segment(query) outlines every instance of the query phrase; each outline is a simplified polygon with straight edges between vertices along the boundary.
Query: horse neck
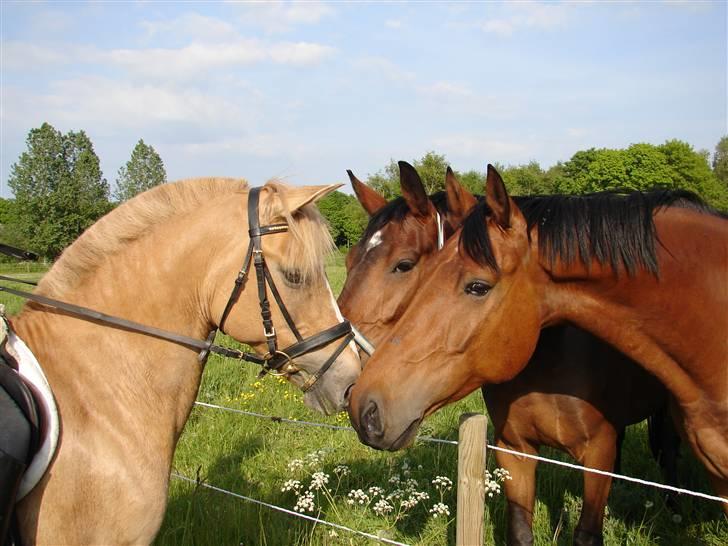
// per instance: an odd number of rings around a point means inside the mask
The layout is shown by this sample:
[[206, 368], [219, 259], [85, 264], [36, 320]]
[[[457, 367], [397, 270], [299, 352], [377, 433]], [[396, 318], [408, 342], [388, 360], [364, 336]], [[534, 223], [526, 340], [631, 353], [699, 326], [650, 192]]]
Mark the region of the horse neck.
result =
[[[618, 275], [608, 266], [557, 263], [553, 266], [542, 263], [552, 281], [546, 297], [545, 324], [567, 321], [586, 329], [613, 345], [652, 372], [675, 394], [684, 400], [692, 400], [709, 393], [696, 385], [709, 386], [716, 368], [709, 364], [717, 359], [724, 364], [728, 359], [724, 335], [728, 328], [728, 286], [725, 281], [728, 270], [728, 222], [717, 217], [680, 208], [671, 208], [655, 214], [655, 223], [658, 243], [656, 249], [659, 271], [656, 275], [641, 268], [632, 276], [621, 270]], [[722, 385], [716, 385], [716, 393], [724, 390]], [[712, 325], [706, 327], [706, 318]]]
[[[194, 350], [166, 341], [58, 313], [36, 306], [27, 307], [13, 322], [19, 336], [25, 340], [42, 365], [61, 408], [66, 404], [81, 412], [87, 405], [94, 414], [124, 415], [142, 422], [153, 415], [154, 421], [173, 428], [175, 440], [184, 425], [199, 387], [202, 369]], [[215, 243], [207, 237], [199, 215], [192, 213], [183, 219], [176, 218], [154, 227], [143, 237], [127, 244], [115, 255], [106, 259], [78, 285], [65, 290], [53, 291], [52, 297], [148, 325], [204, 340], [211, 326], [203, 295], [204, 269], [214, 257]]]

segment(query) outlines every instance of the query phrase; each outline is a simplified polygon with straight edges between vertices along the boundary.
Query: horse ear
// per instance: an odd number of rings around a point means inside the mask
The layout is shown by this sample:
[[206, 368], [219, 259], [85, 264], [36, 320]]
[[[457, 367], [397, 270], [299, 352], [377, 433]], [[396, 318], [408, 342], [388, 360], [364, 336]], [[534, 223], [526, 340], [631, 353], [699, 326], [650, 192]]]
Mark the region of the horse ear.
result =
[[320, 186], [309, 186], [291, 187], [286, 194], [286, 201], [290, 212], [292, 213], [307, 205], [315, 202], [344, 185], [342, 184], [331, 184]]
[[375, 190], [357, 179], [351, 170], [346, 170], [357, 198], [360, 203], [369, 216], [373, 216], [376, 212], [386, 205], [387, 202], [385, 198]]
[[500, 227], [506, 229], [511, 226], [512, 214], [512, 209], [516, 207], [512, 202], [508, 194], [502, 178], [495, 168], [489, 163], [487, 167], [486, 190], [486, 203], [491, 209], [493, 218]]
[[399, 161], [400, 181], [402, 195], [411, 211], [416, 215], [425, 215], [431, 212], [431, 204], [419, 175], [413, 166], [404, 161]]
[[452, 219], [452, 224], [456, 226], [462, 222], [469, 212], [477, 203], [476, 197], [461, 185], [451, 168], [448, 165], [447, 170], [445, 183], [448, 208], [449, 214]]

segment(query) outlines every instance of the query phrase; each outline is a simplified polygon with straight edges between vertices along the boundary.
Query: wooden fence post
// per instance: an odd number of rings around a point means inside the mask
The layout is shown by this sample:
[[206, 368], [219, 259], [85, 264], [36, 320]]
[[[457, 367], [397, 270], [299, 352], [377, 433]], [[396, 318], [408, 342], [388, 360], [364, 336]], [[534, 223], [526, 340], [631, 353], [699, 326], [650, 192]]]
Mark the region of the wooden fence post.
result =
[[486, 435], [487, 425], [487, 418], [484, 414], [472, 413], [467, 413], [460, 416], [458, 451], [457, 513], [456, 522], [456, 546], [482, 546], [484, 538], [483, 527], [485, 498]]

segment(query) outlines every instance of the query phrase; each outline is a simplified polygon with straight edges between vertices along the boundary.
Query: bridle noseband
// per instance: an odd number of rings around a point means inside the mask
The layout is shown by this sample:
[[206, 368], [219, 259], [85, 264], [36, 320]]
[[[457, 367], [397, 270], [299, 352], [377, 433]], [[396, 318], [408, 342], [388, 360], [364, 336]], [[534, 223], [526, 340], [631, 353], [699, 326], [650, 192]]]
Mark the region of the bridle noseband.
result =
[[[259, 223], [259, 206], [260, 188], [252, 188], [249, 193], [248, 204], [248, 214], [250, 242], [244, 260], [221, 318], [218, 329], [224, 333], [224, 327], [228, 317], [249, 275], [251, 260], [255, 269], [263, 329], [268, 351], [262, 358], [263, 373], [270, 373], [287, 376], [303, 372], [310, 374], [301, 387], [304, 392], [310, 389], [330, 367], [354, 337], [350, 323], [345, 321], [307, 338], [303, 338], [282, 299], [265, 260], [262, 247], [262, 236], [273, 233], [280, 233], [288, 230], [288, 224], [273, 224], [261, 227]], [[342, 338], [341, 343], [320, 368], [313, 375], [293, 364], [293, 360], [307, 353], [316, 351]], [[266, 284], [270, 291], [288, 326], [298, 341], [282, 350], [278, 347], [277, 333], [273, 324], [271, 308], [268, 298]]]

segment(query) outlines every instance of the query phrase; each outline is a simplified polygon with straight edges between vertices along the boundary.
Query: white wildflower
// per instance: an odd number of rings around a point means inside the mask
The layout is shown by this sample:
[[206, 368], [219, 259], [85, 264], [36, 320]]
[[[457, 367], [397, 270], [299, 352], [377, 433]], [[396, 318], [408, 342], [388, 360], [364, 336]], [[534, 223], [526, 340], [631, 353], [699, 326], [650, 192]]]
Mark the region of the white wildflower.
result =
[[301, 513], [307, 512], [314, 512], [315, 507], [314, 496], [313, 492], [309, 490], [299, 497], [295, 506], [293, 510]]
[[312, 481], [310, 486], [310, 490], [318, 490], [322, 489], [325, 485], [329, 483], [329, 475], [322, 472], [315, 472], [312, 476]]
[[382, 496], [384, 492], [383, 488], [377, 486], [373, 486], [368, 489], [368, 493], [370, 494], [372, 498], [378, 496], [378, 495]]
[[321, 465], [326, 455], [326, 450], [317, 450], [306, 455], [305, 460], [307, 465], [311, 468]]
[[374, 513], [381, 516], [392, 512], [395, 508], [385, 499], [380, 499], [373, 507]]
[[414, 491], [409, 493], [411, 494], [406, 500], [402, 501], [401, 505], [404, 510], [408, 510], [413, 508], [421, 501], [429, 499], [429, 494], [425, 492], [420, 492]]
[[432, 480], [432, 484], [436, 486], [439, 490], [448, 490], [452, 489], [453, 483], [451, 479], [445, 476], [437, 476]]
[[293, 480], [292, 479], [285, 481], [281, 490], [282, 492], [293, 491], [298, 494], [302, 488], [302, 483], [298, 480]]
[[289, 472], [294, 472], [303, 468], [304, 464], [303, 460], [297, 459], [292, 459], [288, 464], [288, 468]]
[[448, 516], [450, 515], [449, 507], [445, 504], [441, 502], [437, 502], [429, 511], [433, 516], [434, 519], [441, 515]]
[[404, 495], [404, 491], [398, 488], [394, 490], [386, 496], [388, 500], [402, 498]]
[[351, 490], [348, 495], [347, 503], [351, 505], [358, 504], [363, 505], [368, 503], [370, 499], [368, 495], [361, 489]]
[[348, 466], [346, 465], [342, 465], [340, 464], [335, 467], [333, 471], [335, 475], [341, 476], [341, 477], [349, 475], [351, 472]]

